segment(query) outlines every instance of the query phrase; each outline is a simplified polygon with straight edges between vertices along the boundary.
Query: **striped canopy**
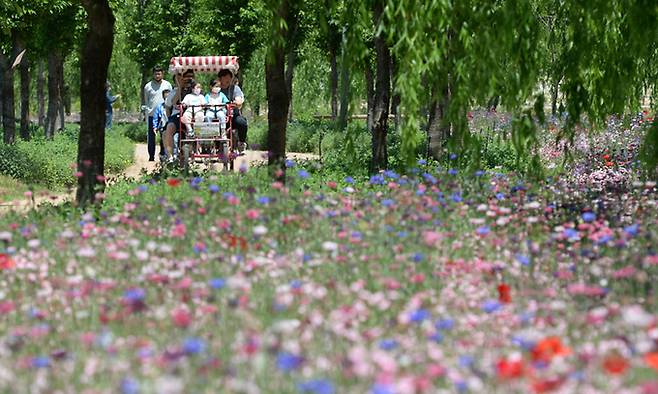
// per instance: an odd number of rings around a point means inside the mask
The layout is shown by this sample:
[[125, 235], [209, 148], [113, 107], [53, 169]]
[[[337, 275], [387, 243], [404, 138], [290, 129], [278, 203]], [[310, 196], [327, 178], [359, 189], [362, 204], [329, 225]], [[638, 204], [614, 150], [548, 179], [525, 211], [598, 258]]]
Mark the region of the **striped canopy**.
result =
[[218, 72], [223, 69], [227, 69], [231, 71], [235, 74], [239, 69], [238, 58], [237, 56], [197, 56], [187, 57], [180, 56], [176, 57], [171, 57], [169, 71], [172, 74], [181, 74], [186, 70], [191, 69], [195, 72]]

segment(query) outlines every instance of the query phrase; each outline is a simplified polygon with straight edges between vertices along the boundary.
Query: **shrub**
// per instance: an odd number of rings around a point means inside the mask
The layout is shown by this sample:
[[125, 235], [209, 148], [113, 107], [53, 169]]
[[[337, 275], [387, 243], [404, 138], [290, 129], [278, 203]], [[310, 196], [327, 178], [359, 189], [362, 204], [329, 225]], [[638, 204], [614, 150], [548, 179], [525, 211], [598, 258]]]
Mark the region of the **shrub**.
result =
[[[14, 145], [6, 145], [0, 142], [0, 172], [26, 183], [34, 183], [46, 185], [50, 187], [65, 186], [73, 186], [76, 182], [74, 175], [74, 171], [77, 153], [79, 126], [71, 125], [56, 134], [52, 140], [47, 140], [39, 133], [35, 133], [34, 137], [29, 141], [18, 140]], [[105, 151], [105, 167], [108, 172], [120, 172], [132, 163], [133, 153], [133, 145], [128, 138], [118, 133], [108, 132], [106, 136]]]
[[116, 133], [121, 134], [135, 142], [146, 143], [147, 141], [147, 131], [145, 122], [141, 122], [137, 123], [130, 123], [113, 125], [113, 127], [107, 135]]

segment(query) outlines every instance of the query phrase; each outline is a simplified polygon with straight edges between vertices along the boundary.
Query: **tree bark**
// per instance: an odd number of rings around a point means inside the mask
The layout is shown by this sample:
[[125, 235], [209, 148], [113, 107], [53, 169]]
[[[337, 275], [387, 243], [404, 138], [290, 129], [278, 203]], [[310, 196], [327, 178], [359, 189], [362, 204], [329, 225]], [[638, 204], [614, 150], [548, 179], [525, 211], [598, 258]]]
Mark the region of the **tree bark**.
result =
[[445, 83], [443, 86], [437, 86], [432, 91], [432, 96], [428, 130], [430, 155], [437, 160], [441, 160], [445, 144], [450, 136], [451, 124], [447, 121], [446, 117], [450, 99], [450, 90], [449, 83]]
[[104, 94], [110, 60], [113, 48], [113, 29], [115, 19], [109, 4], [108, 0], [83, 0], [82, 4], [87, 13], [87, 30], [81, 56], [81, 88], [80, 92], [81, 104], [81, 117], [77, 164], [79, 174], [76, 200], [81, 207], [96, 202], [96, 193], [104, 191], [104, 177], [105, 115], [106, 99]]
[[26, 56], [24, 57], [20, 66], [20, 97], [21, 104], [20, 127], [20, 135], [23, 140], [30, 140], [30, 132], [29, 128], [30, 122], [30, 64]]
[[[376, 54], [376, 73], [373, 120], [372, 137], [372, 172], [387, 168], [388, 163], [387, 148], [388, 116], [389, 112], [391, 83], [390, 74], [391, 57], [389, 48], [382, 34], [377, 34], [374, 39], [375, 50]], [[383, 14], [384, 5], [382, 1], [376, 1], [374, 6], [373, 13], [375, 26], [378, 26]]]
[[337, 52], [335, 48], [331, 48], [330, 53], [330, 78], [331, 110], [331, 117], [334, 122], [338, 115], [338, 77], [337, 56]]
[[374, 111], [375, 89], [375, 84], [373, 72], [371, 65], [369, 60], [366, 60], [364, 69], [366, 89], [366, 99], [367, 107], [366, 111], [367, 117], [367, 126], [368, 130], [372, 130], [374, 122]]
[[45, 65], [43, 60], [39, 60], [38, 65], [37, 73], [36, 90], [37, 97], [38, 127], [45, 127], [45, 100], [44, 87], [46, 82], [45, 77]]
[[347, 121], [349, 105], [350, 89], [350, 76], [346, 56], [346, 44], [344, 34], [341, 45], [341, 56], [339, 78], [340, 87], [339, 98], [339, 106], [338, 120], [336, 125], [339, 130], [344, 130], [347, 126]]
[[391, 59], [391, 66], [390, 70], [391, 74], [391, 95], [392, 93], [391, 103], [390, 114], [394, 115], [394, 120], [395, 128], [397, 129], [400, 123], [401, 115], [399, 109], [401, 102], [401, 98], [400, 94], [395, 92], [395, 79], [397, 75], [399, 65], [397, 60], [392, 56]]
[[59, 74], [59, 65], [61, 62], [61, 54], [57, 51], [51, 51], [48, 56], [48, 107], [45, 125], [45, 132], [46, 138], [53, 138], [55, 132], [60, 105], [62, 105], [61, 98]]
[[[289, 98], [285, 75], [285, 68], [286, 60], [284, 42], [286, 30], [281, 24], [275, 22], [276, 30], [269, 58], [265, 63], [266, 93], [268, 104], [268, 129], [267, 142], [270, 155], [269, 156], [268, 165], [275, 178], [285, 179], [284, 167], [285, 154], [287, 119], [289, 102]], [[276, 13], [275, 19], [280, 18], [287, 21], [290, 9], [289, 0], [280, 0]], [[293, 27], [288, 25], [288, 29]]]
[[288, 121], [292, 122], [293, 118], [293, 95], [292, 88], [293, 84], [294, 70], [296, 62], [296, 52], [293, 44], [289, 40], [289, 47], [287, 57], [287, 63], [285, 73], [285, 77], [286, 89], [288, 96], [289, 100], [288, 117]]
[[13, 33], [13, 50], [11, 56], [2, 55], [1, 60], [3, 73], [2, 77], [3, 81], [2, 86], [2, 122], [4, 135], [3, 135], [4, 144], [11, 144], [15, 142], [16, 126], [14, 98], [14, 80], [13, 69], [11, 69], [11, 64], [17, 52], [15, 33]]

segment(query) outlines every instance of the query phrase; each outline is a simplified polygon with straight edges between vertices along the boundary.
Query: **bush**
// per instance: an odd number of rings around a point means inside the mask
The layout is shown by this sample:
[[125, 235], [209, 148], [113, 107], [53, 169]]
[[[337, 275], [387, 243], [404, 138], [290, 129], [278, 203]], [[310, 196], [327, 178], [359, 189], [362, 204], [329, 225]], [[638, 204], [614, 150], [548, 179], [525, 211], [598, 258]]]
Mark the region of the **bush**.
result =
[[[14, 145], [6, 145], [0, 142], [0, 172], [26, 183], [34, 183], [46, 185], [50, 187], [65, 186], [73, 186], [76, 182], [74, 175], [74, 171], [77, 155], [77, 148], [79, 132], [79, 126], [70, 125], [64, 130], [57, 133], [52, 140], [48, 140], [37, 132], [31, 141], [18, 140]], [[132, 163], [134, 146], [127, 137], [115, 132], [110, 132], [106, 134], [105, 153], [105, 167], [108, 172], [120, 172]]]
[[121, 134], [135, 142], [143, 143], [147, 143], [147, 131], [145, 122], [141, 122], [137, 123], [130, 123], [113, 125], [112, 131], [109, 133], [116, 133]]

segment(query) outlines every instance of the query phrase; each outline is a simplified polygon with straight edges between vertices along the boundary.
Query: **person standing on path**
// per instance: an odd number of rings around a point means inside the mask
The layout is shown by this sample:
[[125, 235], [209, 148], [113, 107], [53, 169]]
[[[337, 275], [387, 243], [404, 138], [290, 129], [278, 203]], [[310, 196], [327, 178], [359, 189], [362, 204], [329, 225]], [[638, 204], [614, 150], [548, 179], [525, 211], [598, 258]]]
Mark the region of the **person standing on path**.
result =
[[[172, 91], [172, 85], [167, 81], [163, 79], [164, 75], [164, 71], [161, 67], [157, 66], [153, 68], [153, 79], [144, 86], [144, 91], [145, 109], [148, 113], [147, 126], [147, 141], [149, 161], [155, 161], [155, 155], [156, 145], [155, 141], [156, 137], [153, 127], [153, 116], [158, 106], [164, 102], [162, 91], [167, 90]], [[161, 139], [161, 156], [164, 152]]]
[[112, 96], [111, 91], [111, 84], [107, 81], [105, 85], [106, 109], [106, 123], [105, 128], [106, 130], [111, 128], [112, 124], [113, 113], [113, 109], [112, 104], [122, 96], [120, 95]]

